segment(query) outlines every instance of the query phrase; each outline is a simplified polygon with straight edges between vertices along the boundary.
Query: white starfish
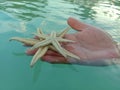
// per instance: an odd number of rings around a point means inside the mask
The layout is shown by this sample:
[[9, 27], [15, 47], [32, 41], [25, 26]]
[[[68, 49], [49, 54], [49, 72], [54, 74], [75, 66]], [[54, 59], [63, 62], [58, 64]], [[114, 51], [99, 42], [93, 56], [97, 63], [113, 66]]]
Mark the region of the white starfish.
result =
[[46, 53], [48, 49], [51, 49], [57, 51], [66, 58], [68, 57], [66, 56], [69, 56], [75, 58], [80, 59], [79, 57], [73, 54], [66, 50], [62, 47], [61, 46], [59, 42], [74, 42], [74, 41], [66, 39], [63, 39], [63, 36], [67, 33], [70, 28], [71, 27], [67, 27], [64, 31], [58, 34], [55, 32], [53, 30], [53, 33], [52, 31], [50, 35], [46, 35], [42, 32], [43, 31], [39, 29], [38, 28], [37, 33], [34, 34], [38, 37], [38, 41], [37, 39], [30, 39], [15, 37], [14, 37], [9, 40], [16, 40], [24, 43], [30, 45], [32, 45], [31, 49], [33, 50], [37, 48], [38, 48], [38, 49], [34, 56], [33, 57], [33, 58], [30, 65], [32, 67], [38, 60], [40, 58]]

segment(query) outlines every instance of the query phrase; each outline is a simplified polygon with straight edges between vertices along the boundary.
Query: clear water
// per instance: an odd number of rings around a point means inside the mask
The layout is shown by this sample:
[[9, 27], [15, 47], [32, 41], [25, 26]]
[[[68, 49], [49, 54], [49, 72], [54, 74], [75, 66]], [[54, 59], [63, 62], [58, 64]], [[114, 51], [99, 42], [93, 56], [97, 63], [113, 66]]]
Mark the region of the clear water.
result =
[[[49, 33], [53, 30], [58, 31], [60, 31], [67, 26], [66, 19], [71, 16], [77, 18], [82, 21], [104, 29], [104, 30], [112, 35], [114, 39], [115, 40], [119, 42], [120, 40], [120, 4], [120, 0], [0, 0], [0, 90], [120, 90], [120, 66], [118, 65], [111, 66], [105, 67], [97, 67], [77, 65], [52, 64], [46, 62], [42, 62], [40, 61], [32, 68], [30, 68], [29, 64], [32, 58], [32, 56], [28, 56], [23, 52], [28, 48], [21, 45], [23, 44], [16, 42], [9, 42], [9, 38], [14, 36], [31, 37], [32, 37], [31, 33], [35, 31], [37, 27], [41, 27], [44, 31], [45, 33]], [[70, 32], [74, 32], [73, 30]]]

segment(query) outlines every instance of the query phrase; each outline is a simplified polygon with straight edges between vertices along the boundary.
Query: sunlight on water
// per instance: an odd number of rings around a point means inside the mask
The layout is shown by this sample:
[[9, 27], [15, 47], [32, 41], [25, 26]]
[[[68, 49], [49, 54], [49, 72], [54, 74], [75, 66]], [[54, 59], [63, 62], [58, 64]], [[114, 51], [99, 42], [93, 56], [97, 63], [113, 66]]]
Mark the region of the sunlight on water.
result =
[[[119, 2], [108, 0], [92, 0], [90, 3], [89, 0], [55, 0], [54, 2], [51, 0], [37, 0], [31, 1], [29, 0], [29, 2], [25, 0], [18, 1], [16, 0], [11, 0], [7, 1], [4, 1], [0, 3], [1, 10], [10, 14], [14, 17], [16, 17], [20, 22], [28, 22], [38, 18], [39, 19], [43, 19], [43, 22], [53, 22], [57, 24], [63, 25], [67, 23], [65, 21], [68, 17], [73, 16], [81, 20], [91, 24], [96, 24], [96, 26], [98, 26], [105, 29], [106, 30], [110, 30], [107, 32], [111, 32], [112, 35], [112, 30], [119, 30], [120, 26], [119, 27], [120, 21], [119, 17], [120, 13], [119, 6], [118, 7]], [[17, 25], [13, 25], [11, 26], [15, 26]]]

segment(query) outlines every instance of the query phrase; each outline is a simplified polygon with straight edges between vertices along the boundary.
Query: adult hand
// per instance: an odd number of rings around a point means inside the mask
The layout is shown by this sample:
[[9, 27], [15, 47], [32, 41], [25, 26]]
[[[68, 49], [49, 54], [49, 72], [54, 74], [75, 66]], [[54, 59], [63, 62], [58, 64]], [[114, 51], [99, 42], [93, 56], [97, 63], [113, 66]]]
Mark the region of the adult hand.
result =
[[[75, 19], [70, 17], [67, 21], [70, 26], [75, 30], [77, 30], [77, 32], [72, 34], [67, 34], [66, 33], [65, 38], [68, 39], [75, 41], [75, 43], [63, 43], [62, 46], [70, 52], [80, 57], [80, 60], [76, 60], [77, 62], [80, 61], [93, 61], [91, 62], [95, 61], [95, 63], [98, 59], [98, 61], [101, 60], [114, 58], [118, 58], [119, 56], [119, 51], [117, 50], [116, 43], [115, 43], [110, 35], [102, 30], [93, 26], [86, 24]], [[69, 63], [70, 58], [65, 59], [62, 55], [59, 54], [54, 51], [49, 50], [42, 58], [45, 62], [46, 61], [54, 63]], [[35, 53], [35, 51], [31, 51], [29, 50], [28, 49], [27, 54]]]

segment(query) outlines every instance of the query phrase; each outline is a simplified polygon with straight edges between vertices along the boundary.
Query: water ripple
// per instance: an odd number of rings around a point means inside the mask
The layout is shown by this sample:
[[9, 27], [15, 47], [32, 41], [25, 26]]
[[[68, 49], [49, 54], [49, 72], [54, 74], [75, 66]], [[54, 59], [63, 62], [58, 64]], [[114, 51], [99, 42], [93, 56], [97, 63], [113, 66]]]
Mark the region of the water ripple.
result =
[[39, 12], [42, 13], [44, 13], [45, 15], [46, 11], [42, 8], [45, 8], [47, 4], [46, 1], [47, 0], [42, 1], [38, 3], [37, 1], [35, 2], [21, 1], [17, 2], [19, 1], [14, 1], [10, 0], [12, 1], [7, 1], [3, 3], [1, 3], [1, 6], [3, 10], [9, 13], [13, 12], [12, 13], [12, 15], [18, 18], [25, 20], [32, 20], [33, 16], [35, 18], [36, 17], [40, 17], [38, 16], [44, 17], [44, 15], [39, 14]]
[[110, 33], [110, 30], [112, 35], [113, 35], [112, 30], [120, 30], [120, 24], [119, 26], [120, 18], [120, 4], [119, 0], [53, 0], [55, 1], [49, 0], [28, 0], [8, 0], [10, 1], [5, 0], [0, 2], [0, 7], [1, 11], [2, 11], [6, 12], [10, 14], [15, 18], [21, 21], [25, 21], [27, 22], [31, 21], [31, 22], [35, 20], [41, 20], [49, 22], [54, 22], [52, 23], [60, 24], [64, 25], [66, 23], [66, 19], [71, 16], [75, 17], [81, 20], [90, 24], [92, 24], [99, 27], [109, 31]]

